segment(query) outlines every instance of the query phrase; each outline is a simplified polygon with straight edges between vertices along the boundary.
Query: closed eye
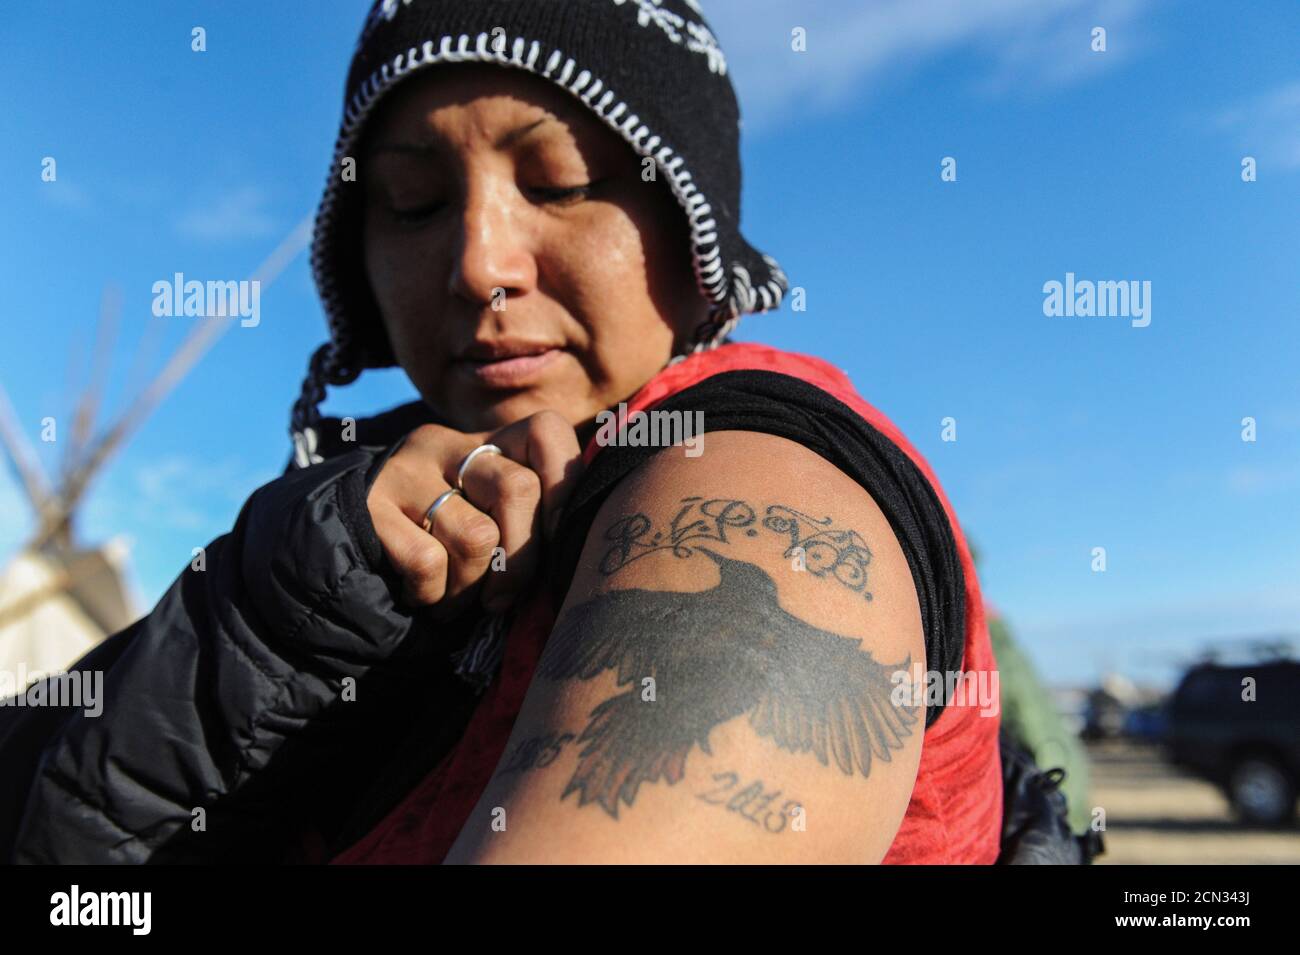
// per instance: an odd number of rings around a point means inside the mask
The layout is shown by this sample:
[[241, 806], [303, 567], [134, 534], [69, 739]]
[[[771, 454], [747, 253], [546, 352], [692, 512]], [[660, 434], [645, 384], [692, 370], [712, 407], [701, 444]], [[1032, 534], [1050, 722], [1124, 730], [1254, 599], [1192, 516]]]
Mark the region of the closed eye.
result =
[[[564, 204], [587, 199], [601, 182], [597, 180], [592, 182], [572, 187], [540, 187], [529, 190], [540, 201], [546, 203]], [[390, 207], [389, 211], [395, 221], [405, 225], [420, 224], [433, 217], [446, 205], [440, 201], [402, 209]]]
[[594, 181], [589, 183], [571, 187], [550, 188], [542, 187], [531, 189], [532, 193], [544, 202], [564, 203], [569, 201], [589, 198], [593, 189], [598, 185], [600, 181]]
[[441, 202], [434, 202], [418, 206], [402, 209], [389, 207], [390, 214], [398, 222], [404, 224], [417, 224], [425, 221], [434, 215], [445, 205]]

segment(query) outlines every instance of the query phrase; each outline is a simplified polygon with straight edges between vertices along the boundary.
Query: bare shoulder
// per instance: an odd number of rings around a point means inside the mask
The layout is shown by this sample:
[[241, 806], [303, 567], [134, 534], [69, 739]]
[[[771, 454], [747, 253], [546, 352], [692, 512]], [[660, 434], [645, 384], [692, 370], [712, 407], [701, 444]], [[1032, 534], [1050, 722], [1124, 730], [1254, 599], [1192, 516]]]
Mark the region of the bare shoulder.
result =
[[887, 518], [866, 490], [819, 455], [787, 439], [751, 432], [708, 432], [703, 454], [688, 458], [679, 447], [662, 450], [614, 489], [592, 525], [574, 580], [496, 773], [452, 851], [449, 861], [872, 862], [884, 858], [907, 808], [920, 759], [925, 713], [904, 690], [909, 669], [925, 659], [921, 617], [911, 572]]

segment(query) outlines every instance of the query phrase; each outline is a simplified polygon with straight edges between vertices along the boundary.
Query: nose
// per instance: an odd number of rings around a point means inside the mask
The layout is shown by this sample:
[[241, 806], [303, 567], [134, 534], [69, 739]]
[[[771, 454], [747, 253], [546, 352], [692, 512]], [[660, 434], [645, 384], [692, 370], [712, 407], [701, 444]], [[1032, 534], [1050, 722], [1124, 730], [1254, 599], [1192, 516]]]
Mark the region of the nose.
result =
[[483, 175], [475, 178], [466, 186], [459, 241], [451, 274], [451, 291], [477, 306], [490, 305], [500, 297], [507, 299], [519, 296], [533, 287], [536, 279], [536, 262], [532, 251], [527, 219], [527, 210], [522, 207], [515, 184], [499, 176]]

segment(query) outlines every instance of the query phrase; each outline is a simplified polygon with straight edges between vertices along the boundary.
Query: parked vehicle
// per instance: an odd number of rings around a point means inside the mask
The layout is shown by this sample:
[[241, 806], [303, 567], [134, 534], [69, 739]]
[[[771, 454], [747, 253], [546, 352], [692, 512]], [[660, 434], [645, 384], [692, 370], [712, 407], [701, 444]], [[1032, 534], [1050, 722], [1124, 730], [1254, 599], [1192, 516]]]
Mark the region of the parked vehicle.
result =
[[1133, 709], [1125, 715], [1123, 725], [1123, 735], [1131, 740], [1152, 743], [1164, 740], [1168, 733], [1168, 715], [1164, 701], [1145, 704]]
[[1171, 762], [1221, 787], [1239, 818], [1247, 824], [1276, 826], [1289, 822], [1294, 817], [1300, 776], [1300, 661], [1289, 659], [1236, 665], [1208, 662], [1190, 668], [1169, 700], [1165, 741], [1167, 754]]

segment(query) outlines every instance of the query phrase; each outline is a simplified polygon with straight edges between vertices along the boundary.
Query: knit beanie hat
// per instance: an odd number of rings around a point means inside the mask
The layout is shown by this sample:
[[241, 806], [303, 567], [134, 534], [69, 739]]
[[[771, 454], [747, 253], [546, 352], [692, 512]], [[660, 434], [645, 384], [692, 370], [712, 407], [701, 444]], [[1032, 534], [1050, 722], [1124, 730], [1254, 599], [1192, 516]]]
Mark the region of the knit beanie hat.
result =
[[314, 352], [291, 422], [296, 464], [302, 468], [316, 460], [318, 409], [327, 385], [348, 385], [366, 368], [390, 367], [396, 363], [365, 274], [361, 248], [360, 185], [343, 177], [344, 160], [355, 156], [366, 121], [384, 96], [405, 78], [440, 64], [476, 61], [527, 71], [563, 87], [618, 133], [640, 157], [650, 157], [686, 214], [698, 290], [708, 303], [708, 318], [690, 349], [697, 352], [720, 344], [742, 314], [777, 308], [789, 284], [778, 263], [749, 244], [739, 230], [741, 184], [739, 108], [724, 56], [696, 0], [376, 0], [364, 24], [347, 78], [344, 116], [316, 220], [310, 261], [329, 325], [331, 340]]

